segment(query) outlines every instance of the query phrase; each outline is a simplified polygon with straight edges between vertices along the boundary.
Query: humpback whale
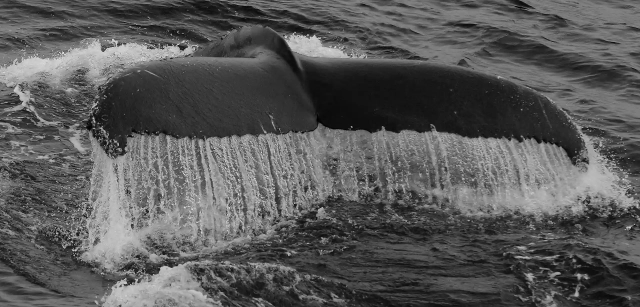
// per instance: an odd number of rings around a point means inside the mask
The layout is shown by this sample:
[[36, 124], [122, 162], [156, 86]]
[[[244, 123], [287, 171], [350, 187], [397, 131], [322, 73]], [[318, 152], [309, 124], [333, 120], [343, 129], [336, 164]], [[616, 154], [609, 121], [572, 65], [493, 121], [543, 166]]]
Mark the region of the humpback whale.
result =
[[505, 79], [466, 69], [413, 60], [315, 58], [293, 53], [283, 38], [269, 27], [253, 26], [233, 31], [223, 39], [197, 51], [190, 57], [147, 62], [128, 69], [112, 78], [101, 88], [90, 118], [89, 130], [109, 156], [116, 157], [126, 152], [127, 138], [134, 134], [165, 134], [177, 137], [203, 138], [312, 131], [320, 124], [331, 129], [378, 131], [382, 129], [395, 132], [406, 130], [421, 132], [433, 131], [454, 133], [466, 137], [505, 138], [518, 140], [531, 139], [556, 145], [564, 149], [574, 164], [587, 163], [586, 147], [577, 127], [566, 113], [544, 95]]
[[[401, 201], [406, 204], [435, 205], [465, 214], [517, 212], [538, 214], [539, 207], [529, 205], [539, 201], [547, 205], [574, 202], [586, 158], [586, 144], [567, 114], [542, 94], [504, 79], [461, 68], [408, 60], [315, 58], [293, 53], [283, 38], [267, 27], [249, 27], [232, 32], [223, 39], [196, 51], [192, 56], [138, 64], [114, 76], [101, 87], [90, 117], [94, 163], [89, 194], [90, 204], [85, 258], [102, 257], [122, 240], [123, 232], [145, 246], [149, 242], [188, 242], [193, 247], [210, 246], [242, 236], [263, 234], [284, 217], [290, 217], [334, 197], [352, 201]], [[115, 264], [131, 254], [127, 247], [108, 254]], [[163, 238], [158, 241], [146, 241], [150, 232]]]

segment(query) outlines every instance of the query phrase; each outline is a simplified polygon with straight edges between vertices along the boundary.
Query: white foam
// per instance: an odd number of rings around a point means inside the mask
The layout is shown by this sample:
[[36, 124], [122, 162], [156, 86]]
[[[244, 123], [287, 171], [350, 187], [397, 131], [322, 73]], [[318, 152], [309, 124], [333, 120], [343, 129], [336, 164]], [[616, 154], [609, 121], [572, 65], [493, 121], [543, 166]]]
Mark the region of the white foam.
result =
[[6, 109], [1, 113], [8, 113], [17, 111], [22, 110], [26, 110], [34, 115], [38, 121], [38, 125], [58, 126], [61, 122], [53, 121], [48, 121], [41, 117], [34, 106], [29, 103], [34, 101], [29, 90], [22, 90], [21, 85], [16, 85], [14, 89], [14, 93], [18, 95], [21, 102], [23, 102], [19, 105], [11, 108]]
[[9, 113], [19, 111], [28, 108], [28, 103], [30, 100], [30, 94], [27, 90], [27, 92], [22, 92], [20, 87], [18, 84], [14, 89], [14, 93], [16, 93], [19, 97], [20, 102], [21, 100], [21, 104], [10, 108], [5, 109], [2, 113]]
[[[126, 281], [122, 281], [113, 287], [112, 292], [104, 297], [102, 301], [106, 307], [119, 306], [203, 306], [203, 302], [211, 306], [219, 306], [220, 302], [215, 300], [225, 297], [231, 289], [238, 289], [238, 286], [253, 288], [252, 284], [257, 283], [266, 292], [268, 297], [255, 297], [242, 291], [236, 293], [258, 306], [273, 306], [274, 300], [280, 295], [296, 297], [301, 305], [315, 306], [319, 303], [327, 302], [327, 298], [335, 303], [344, 304], [345, 299], [333, 293], [316, 293], [315, 283], [331, 283], [324, 278], [303, 273], [286, 266], [268, 263], [258, 263], [236, 264], [229, 262], [200, 261], [187, 263], [171, 268], [163, 267], [158, 275], [147, 278], [132, 285], [125, 285]], [[197, 281], [202, 281], [209, 297], [205, 297], [205, 292]]]
[[126, 281], [121, 281], [112, 287], [111, 293], [103, 298], [102, 303], [102, 307], [204, 307], [223, 306], [220, 302], [207, 297], [200, 284], [188, 270], [185, 265], [179, 265], [172, 268], [166, 267], [162, 267], [157, 275], [152, 276], [147, 279], [132, 285], [126, 285]]
[[80, 47], [71, 49], [67, 52], [48, 58], [32, 57], [14, 61], [10, 66], [0, 67], [0, 81], [10, 86], [14, 86], [23, 82], [44, 81], [51, 85], [59, 84], [61, 80], [69, 77], [78, 70], [87, 70], [86, 77], [95, 84], [102, 84], [109, 77], [119, 70], [130, 66], [136, 63], [173, 57], [182, 57], [192, 53], [195, 49], [191, 47], [182, 51], [176, 46], [167, 46], [163, 48], [149, 49], [146, 45], [133, 43], [111, 47], [102, 52], [100, 42], [96, 40], [88, 40]]
[[315, 57], [345, 58], [348, 58], [349, 56], [339, 49], [335, 48], [327, 47], [323, 46], [321, 41], [318, 37], [314, 36], [305, 36], [294, 34], [285, 37], [285, 39], [292, 50], [293, 51], [305, 55]]
[[76, 124], [69, 127], [69, 132], [73, 133], [73, 136], [69, 138], [69, 140], [79, 152], [83, 154], [87, 152], [87, 148], [85, 148], [82, 144], [81, 140], [82, 136], [86, 132], [83, 130], [78, 129], [79, 125], [80, 124]]
[[[178, 46], [169, 46], [151, 49], [145, 44], [131, 43], [118, 45], [117, 40], [110, 43], [115, 46], [102, 51], [101, 41], [94, 39], [87, 39], [78, 47], [51, 57], [41, 58], [36, 56], [14, 60], [12, 64], [0, 68], [0, 81], [9, 86], [15, 86], [23, 82], [43, 81], [50, 85], [56, 85], [79, 70], [86, 70], [86, 76], [93, 84], [102, 84], [110, 77], [119, 71], [137, 63], [176, 57], [184, 57], [194, 52], [197, 48], [193, 45], [181, 51]], [[311, 56], [336, 57], [344, 58], [349, 56], [337, 48], [323, 47], [320, 39], [315, 36], [303, 36], [294, 34], [286, 37], [287, 42], [295, 52]], [[77, 91], [71, 88], [63, 88], [68, 94]]]

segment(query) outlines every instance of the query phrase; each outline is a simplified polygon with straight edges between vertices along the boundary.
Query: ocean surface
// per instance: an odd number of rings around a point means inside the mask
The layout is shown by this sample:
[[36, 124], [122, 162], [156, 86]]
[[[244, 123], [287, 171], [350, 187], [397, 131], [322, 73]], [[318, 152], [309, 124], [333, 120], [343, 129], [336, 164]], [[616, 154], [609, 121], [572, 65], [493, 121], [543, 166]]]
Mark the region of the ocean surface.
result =
[[[640, 177], [640, 3], [632, 0], [490, 0], [468, 1], [401, 0], [285, 1], [123, 0], [3, 0], [0, 4], [0, 306], [504, 306], [640, 306], [640, 220], [638, 208]], [[320, 167], [331, 177], [329, 196], [307, 205], [284, 203], [291, 211], [252, 230], [222, 235], [200, 232], [184, 220], [156, 222], [151, 211], [138, 210], [143, 205], [124, 200], [130, 191], [103, 189], [114, 177], [114, 162], [106, 158], [84, 127], [100, 85], [125, 68], [147, 61], [186, 56], [238, 27], [264, 24], [284, 36], [293, 51], [313, 56], [404, 59], [459, 66], [512, 80], [545, 94], [570, 115], [589, 142], [589, 169], [575, 169], [554, 146], [531, 142], [521, 145], [505, 140], [468, 140], [442, 133], [425, 134], [421, 142], [412, 133], [351, 134], [324, 128], [310, 134], [258, 139], [265, 144], [278, 144], [281, 167], [308, 163], [322, 150]], [[365, 139], [389, 149], [394, 157], [425, 157], [399, 171], [396, 194], [369, 198], [361, 191], [360, 162], [346, 159]], [[442, 145], [479, 149], [478, 170], [494, 169], [503, 176], [487, 178], [487, 183], [446, 189], [447, 172], [434, 161], [448, 161], [453, 169], [459, 159]], [[408, 182], [420, 161], [433, 161], [438, 189], [421, 190]], [[505, 165], [506, 145], [526, 161], [550, 165], [541, 176], [531, 167], [513, 174]], [[225, 154], [226, 146], [236, 146], [237, 157], [247, 157], [242, 148], [255, 140], [234, 138], [211, 141]], [[136, 137], [139, 154], [156, 140]], [[220, 184], [231, 190], [244, 182], [223, 179]], [[127, 177], [129, 186], [144, 185], [142, 176]], [[401, 164], [385, 159], [390, 173]], [[225, 161], [232, 169], [239, 163], [230, 156]], [[537, 180], [543, 177], [553, 184], [548, 187]], [[307, 154], [296, 161], [295, 152]]]

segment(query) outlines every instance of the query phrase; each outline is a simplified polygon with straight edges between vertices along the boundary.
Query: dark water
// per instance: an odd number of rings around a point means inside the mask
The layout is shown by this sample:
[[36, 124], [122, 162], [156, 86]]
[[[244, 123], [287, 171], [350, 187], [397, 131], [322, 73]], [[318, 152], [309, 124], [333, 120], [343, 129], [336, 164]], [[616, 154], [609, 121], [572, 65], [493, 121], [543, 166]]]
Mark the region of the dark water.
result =
[[[6, 266], [0, 267], [0, 306], [78, 306], [98, 303], [114, 283], [124, 278], [130, 282], [146, 274], [157, 276], [147, 289], [121, 287], [111, 296], [125, 306], [177, 306], [190, 300], [201, 301], [175, 289], [194, 287], [226, 306], [292, 305], [419, 306], [640, 306], [640, 249], [636, 211], [621, 209], [637, 201], [640, 181], [640, 5], [632, 1], [533, 1], [527, 0], [445, 1], [93, 1], [4, 0], [0, 5], [0, 79], [0, 127], [0, 259]], [[83, 251], [78, 248], [87, 228], [85, 208], [92, 164], [88, 136], [83, 127], [99, 85], [122, 68], [151, 59], [186, 55], [176, 45], [194, 46], [216, 40], [237, 27], [264, 24], [283, 34], [317, 35], [324, 46], [336, 47], [345, 54], [365, 55], [370, 58], [402, 58], [462, 66], [506, 78], [544, 93], [570, 114], [612, 171], [624, 180], [614, 182], [629, 199], [611, 192], [604, 201], [581, 200], [590, 205], [575, 214], [552, 214], [541, 218], [517, 213], [472, 217], [456, 212], [455, 205], [445, 211], [435, 207], [331, 200], [291, 221], [282, 221], [271, 236], [223, 249], [187, 255], [166, 251], [159, 262], [142, 257], [129, 259], [114, 272], [78, 260]], [[312, 49], [320, 48], [302, 36], [302, 44]], [[179, 271], [159, 271], [162, 266], [176, 267]], [[198, 280], [180, 279], [187, 271]], [[28, 100], [27, 108], [15, 108]]]

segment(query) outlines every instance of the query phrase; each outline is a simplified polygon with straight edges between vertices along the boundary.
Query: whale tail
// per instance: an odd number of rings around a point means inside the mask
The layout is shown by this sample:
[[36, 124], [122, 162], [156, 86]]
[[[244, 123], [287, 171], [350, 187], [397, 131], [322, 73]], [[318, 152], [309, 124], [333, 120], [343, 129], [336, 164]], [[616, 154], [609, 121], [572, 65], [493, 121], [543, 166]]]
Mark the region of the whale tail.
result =
[[255, 26], [253, 27], [246, 27], [232, 31], [219, 41], [208, 45], [194, 52], [191, 56], [198, 57], [217, 57], [240, 58], [278, 57], [289, 65], [289, 66], [296, 74], [301, 75], [301, 70], [299, 60], [294, 54], [285, 40], [278, 34], [269, 27]]
[[[230, 33], [224, 40], [198, 51], [194, 57], [147, 62], [125, 70], [102, 86], [90, 119], [90, 125], [93, 135], [110, 156], [115, 157], [126, 152], [127, 138], [135, 133], [142, 134], [165, 134], [180, 138], [185, 137], [199, 138], [272, 133], [280, 134], [295, 131], [310, 131], [317, 127], [316, 113], [301, 77], [296, 58], [283, 39], [269, 28], [256, 27], [243, 29]], [[223, 57], [208, 57], [214, 55]]]
[[531, 139], [561, 146], [576, 164], [587, 162], [585, 144], [577, 128], [567, 114], [546, 97], [530, 89], [507, 80], [458, 67], [443, 66], [420, 61], [312, 58], [293, 53], [283, 38], [269, 28], [257, 26], [244, 28], [231, 32], [222, 40], [196, 51], [193, 57], [151, 62], [129, 69], [105, 85], [92, 117], [94, 135], [99, 139], [107, 151], [122, 154], [126, 144], [126, 137], [134, 133], [164, 133], [180, 137], [207, 137], [314, 130], [318, 123], [333, 129], [378, 131], [383, 127], [388, 131], [399, 132], [405, 130], [424, 132], [434, 129], [467, 137], [489, 137], [522, 140]]
[[144, 236], [156, 225], [169, 225], [179, 239], [207, 246], [217, 241], [265, 232], [280, 218], [290, 216], [334, 196], [356, 201], [401, 201], [443, 205], [454, 204], [458, 209], [478, 213], [527, 210], [526, 206], [540, 201], [546, 204], [563, 204], [574, 201], [580, 170], [576, 165], [586, 163], [585, 144], [576, 126], [561, 109], [540, 93], [506, 80], [457, 67], [440, 66], [418, 61], [314, 58], [293, 53], [282, 38], [268, 28], [254, 27], [231, 32], [226, 38], [195, 53], [193, 57], [148, 62], [134, 66], [111, 79], [101, 89], [91, 116], [94, 151], [88, 248], [107, 248], [121, 230]]

